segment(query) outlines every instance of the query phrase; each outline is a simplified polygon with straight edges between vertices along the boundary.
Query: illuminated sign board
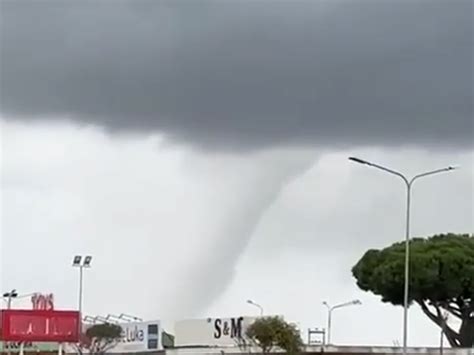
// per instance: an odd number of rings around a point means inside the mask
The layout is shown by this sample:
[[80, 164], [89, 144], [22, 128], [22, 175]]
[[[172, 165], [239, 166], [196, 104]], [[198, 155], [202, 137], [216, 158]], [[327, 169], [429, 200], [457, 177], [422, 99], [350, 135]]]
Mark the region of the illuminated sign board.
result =
[[5, 341], [12, 342], [77, 342], [79, 339], [79, 327], [80, 317], [79, 312], [73, 311], [55, 311], [33, 310], [25, 310], [12, 309], [1, 311], [1, 329], [0, 338]]

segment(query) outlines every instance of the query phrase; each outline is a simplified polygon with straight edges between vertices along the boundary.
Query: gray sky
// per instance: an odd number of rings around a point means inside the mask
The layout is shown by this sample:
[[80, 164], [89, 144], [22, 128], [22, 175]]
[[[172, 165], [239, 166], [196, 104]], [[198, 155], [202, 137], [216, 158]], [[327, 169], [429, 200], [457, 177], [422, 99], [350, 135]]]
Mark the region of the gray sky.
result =
[[2, 1], [1, 41], [2, 57], [2, 112], [31, 119], [41, 119], [65, 115], [75, 120], [100, 124], [109, 129], [148, 131], [158, 129], [177, 139], [203, 146], [217, 146], [221, 149], [244, 149], [280, 144], [347, 145], [352, 143], [394, 145], [402, 143], [419, 144], [472, 145], [472, 86], [473, 2], [468, 0], [397, 1], [393, 0], [371, 1], [178, 1], [24, 1]]
[[[336, 304], [358, 296], [365, 306], [339, 313], [333, 340], [337, 342], [390, 344], [401, 335], [401, 311], [357, 290], [349, 270], [367, 248], [382, 247], [403, 237], [404, 194], [399, 180], [348, 162], [348, 155], [358, 155], [412, 173], [455, 164], [462, 164], [462, 170], [425, 180], [414, 190], [413, 235], [422, 236], [440, 232], [473, 232], [474, 168], [472, 89], [472, 1], [418, 1], [213, 2], [5, 1], [1, 3], [0, 37], [2, 158], [1, 237], [1, 289], [54, 292], [61, 307], [75, 307], [77, 276], [70, 264], [73, 253], [93, 253], [95, 266], [86, 275], [85, 311], [89, 313], [127, 312], [149, 318], [174, 319], [255, 312], [244, 301], [253, 297], [272, 313], [281, 313], [305, 326], [324, 326], [323, 299]], [[438, 333], [417, 310], [413, 312], [412, 341], [419, 344], [437, 343]], [[369, 326], [382, 323], [387, 326], [365, 331]]]

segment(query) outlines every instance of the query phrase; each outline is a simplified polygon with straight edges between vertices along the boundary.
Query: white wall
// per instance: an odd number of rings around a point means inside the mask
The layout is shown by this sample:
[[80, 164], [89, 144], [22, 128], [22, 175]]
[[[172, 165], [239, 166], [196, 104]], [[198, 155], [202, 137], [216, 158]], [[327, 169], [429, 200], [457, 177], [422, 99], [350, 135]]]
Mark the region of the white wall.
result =
[[235, 317], [231, 318], [212, 318], [180, 321], [175, 324], [175, 346], [235, 346], [244, 335], [247, 328], [257, 318], [251, 317]]

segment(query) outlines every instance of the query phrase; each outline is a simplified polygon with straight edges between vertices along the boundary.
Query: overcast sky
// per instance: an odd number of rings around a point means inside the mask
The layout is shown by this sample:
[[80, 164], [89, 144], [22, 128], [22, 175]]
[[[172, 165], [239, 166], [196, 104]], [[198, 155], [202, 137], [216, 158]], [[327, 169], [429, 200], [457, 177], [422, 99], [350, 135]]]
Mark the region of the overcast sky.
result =
[[[281, 314], [305, 327], [325, 327], [324, 301], [335, 303], [360, 298], [364, 306], [340, 310], [334, 320], [333, 342], [350, 344], [388, 344], [401, 339], [402, 311], [358, 290], [349, 270], [368, 248], [381, 247], [404, 238], [404, 192], [401, 180], [347, 161], [354, 154], [411, 174], [458, 163], [463, 169], [423, 180], [415, 186], [413, 200], [413, 236], [424, 236], [442, 232], [474, 232], [474, 149], [472, 61], [472, 1], [243, 1], [1, 1], [0, 38], [1, 130], [1, 290], [54, 292], [58, 307], [77, 307], [77, 273], [70, 265], [74, 253], [93, 254], [93, 268], [85, 273], [85, 312], [90, 314], [125, 313], [171, 321], [179, 318], [257, 314], [245, 301], [250, 297], [263, 305], [266, 313]], [[411, 313], [410, 344], [437, 344], [439, 333], [415, 307]]]

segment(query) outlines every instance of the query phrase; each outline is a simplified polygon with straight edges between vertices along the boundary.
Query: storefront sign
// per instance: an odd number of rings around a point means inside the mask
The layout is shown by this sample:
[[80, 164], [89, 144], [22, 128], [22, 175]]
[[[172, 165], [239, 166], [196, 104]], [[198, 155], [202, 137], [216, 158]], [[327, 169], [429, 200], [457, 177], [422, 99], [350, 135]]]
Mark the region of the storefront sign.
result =
[[[161, 335], [162, 331], [160, 321], [149, 321], [145, 322], [133, 322], [121, 323], [117, 324], [122, 328], [122, 337], [119, 343], [106, 352], [110, 353], [138, 353], [158, 351], [163, 349]], [[95, 326], [92, 324], [86, 326], [85, 332], [90, 327]], [[84, 353], [87, 353], [87, 349], [84, 349]]]
[[32, 305], [32, 309], [35, 310], [54, 310], [54, 298], [53, 294], [49, 294], [45, 295], [41, 294], [34, 294], [31, 298]]
[[77, 342], [79, 338], [79, 322], [80, 320], [79, 313], [75, 311], [33, 310], [25, 310], [12, 309], [8, 310], [2, 310], [0, 315], [1, 323], [1, 336], [2, 340], [10, 342], [39, 342], [43, 341], [48, 342]]
[[212, 318], [197, 320], [189, 320], [177, 322], [175, 326], [175, 346], [234, 346], [242, 343], [245, 337], [245, 332], [247, 328], [257, 318], [251, 317], [234, 317], [232, 318]]

